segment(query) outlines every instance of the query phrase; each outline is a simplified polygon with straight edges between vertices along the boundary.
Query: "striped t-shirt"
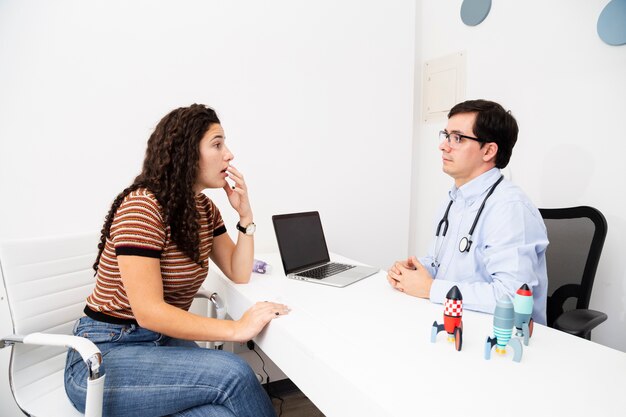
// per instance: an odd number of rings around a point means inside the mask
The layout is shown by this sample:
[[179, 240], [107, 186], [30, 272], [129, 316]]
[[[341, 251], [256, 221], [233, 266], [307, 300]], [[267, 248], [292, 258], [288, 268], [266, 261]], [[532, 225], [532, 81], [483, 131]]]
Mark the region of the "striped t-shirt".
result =
[[206, 195], [201, 194], [196, 197], [196, 206], [199, 213], [200, 233], [200, 257], [201, 265], [195, 262], [177, 248], [170, 235], [170, 227], [163, 222], [163, 211], [154, 194], [145, 188], [140, 188], [127, 196], [117, 210], [99, 262], [96, 284], [93, 292], [87, 299], [86, 313], [94, 318], [114, 322], [135, 321], [122, 281], [117, 260], [117, 255], [130, 255], [159, 258], [163, 285], [163, 294], [165, 302], [185, 310], [189, 309], [195, 295], [208, 274], [208, 260], [212, 247], [214, 237], [226, 232], [219, 210]]

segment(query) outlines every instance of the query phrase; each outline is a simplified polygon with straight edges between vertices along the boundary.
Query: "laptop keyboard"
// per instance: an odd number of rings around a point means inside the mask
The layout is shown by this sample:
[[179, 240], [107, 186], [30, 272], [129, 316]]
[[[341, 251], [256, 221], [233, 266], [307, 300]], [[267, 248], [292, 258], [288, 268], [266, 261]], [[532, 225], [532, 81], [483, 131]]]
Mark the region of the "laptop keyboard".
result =
[[295, 275], [306, 277], [308, 278], [321, 279], [326, 278], [339, 273], [355, 267], [354, 265], [349, 265], [337, 263], [331, 263], [299, 273]]

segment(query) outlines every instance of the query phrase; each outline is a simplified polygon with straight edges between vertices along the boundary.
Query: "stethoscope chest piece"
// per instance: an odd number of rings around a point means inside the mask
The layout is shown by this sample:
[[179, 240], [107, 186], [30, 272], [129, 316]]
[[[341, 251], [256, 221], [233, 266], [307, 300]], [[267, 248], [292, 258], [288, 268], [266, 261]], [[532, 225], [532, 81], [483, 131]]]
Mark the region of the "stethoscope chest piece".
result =
[[472, 242], [468, 237], [464, 237], [460, 240], [459, 245], [459, 250], [461, 253], [465, 252], [469, 252], [470, 248], [471, 248]]
[[[480, 207], [475, 217], [472, 225], [467, 236], [463, 237], [459, 242], [459, 249], [460, 253], [469, 252], [472, 245], [471, 237], [474, 232], [478, 221], [484, 208], [486, 202], [500, 182], [503, 180], [504, 176], [502, 174], [499, 179], [491, 186]], [[440, 236], [441, 229], [443, 225], [443, 231], [442, 236], [445, 237], [448, 226], [448, 215], [454, 200], [450, 200], [446, 210], [442, 219], [439, 223], [436, 232], [436, 238]], [[435, 265], [439, 266], [437, 260], [441, 246], [437, 250], [437, 239], [435, 241], [435, 259], [431, 266], [435, 267]]]

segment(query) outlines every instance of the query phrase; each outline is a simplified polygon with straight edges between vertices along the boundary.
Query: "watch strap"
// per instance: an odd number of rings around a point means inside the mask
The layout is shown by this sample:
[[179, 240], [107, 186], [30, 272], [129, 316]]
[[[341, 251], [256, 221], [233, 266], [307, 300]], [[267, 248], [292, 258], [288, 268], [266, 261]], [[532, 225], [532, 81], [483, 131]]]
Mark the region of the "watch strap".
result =
[[256, 227], [254, 223], [252, 222], [245, 227], [244, 227], [238, 222], [236, 226], [237, 230], [238, 230], [244, 234], [250, 236], [254, 234]]

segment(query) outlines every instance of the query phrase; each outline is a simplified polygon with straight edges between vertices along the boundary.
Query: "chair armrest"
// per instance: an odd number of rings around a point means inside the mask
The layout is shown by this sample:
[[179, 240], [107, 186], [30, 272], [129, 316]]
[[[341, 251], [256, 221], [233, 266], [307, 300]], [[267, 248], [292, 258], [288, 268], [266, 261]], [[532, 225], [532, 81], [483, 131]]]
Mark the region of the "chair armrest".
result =
[[554, 321], [554, 328], [589, 340], [591, 330], [609, 318], [605, 313], [588, 309], [575, 309], [563, 313]]
[[85, 409], [85, 417], [102, 417], [103, 393], [105, 374], [101, 352], [95, 344], [86, 338], [69, 335], [38, 333], [32, 333], [25, 336], [15, 335], [11, 335], [0, 339], [0, 349], [8, 345], [25, 344], [51, 346], [61, 346], [75, 349], [81, 356], [88, 368], [89, 372], [87, 387]]
[[[226, 309], [225, 305], [222, 300], [216, 292], [212, 292], [205, 289], [201, 288], [196, 294], [194, 298], [201, 298], [208, 299], [213, 306], [215, 310], [215, 318], [222, 320], [226, 318]], [[223, 349], [224, 341], [212, 341], [214, 342], [209, 342], [208, 346], [212, 348], [220, 350]]]
[[225, 319], [226, 313], [226, 309], [224, 303], [217, 293], [209, 291], [205, 289], [201, 288], [196, 294], [194, 298], [204, 298], [209, 300], [214, 307], [216, 312], [216, 319]]
[[81, 337], [69, 335], [41, 333], [32, 333], [25, 336], [15, 335], [8, 336], [0, 340], [0, 349], [6, 345], [11, 345], [19, 343], [24, 344], [67, 347], [75, 349], [81, 356], [84, 362], [88, 365], [90, 374], [90, 379], [96, 379], [105, 374], [102, 365], [102, 356], [100, 351], [96, 345], [88, 339]]

